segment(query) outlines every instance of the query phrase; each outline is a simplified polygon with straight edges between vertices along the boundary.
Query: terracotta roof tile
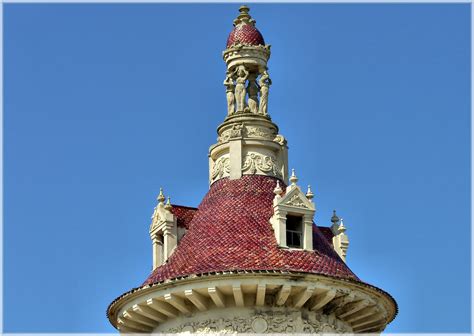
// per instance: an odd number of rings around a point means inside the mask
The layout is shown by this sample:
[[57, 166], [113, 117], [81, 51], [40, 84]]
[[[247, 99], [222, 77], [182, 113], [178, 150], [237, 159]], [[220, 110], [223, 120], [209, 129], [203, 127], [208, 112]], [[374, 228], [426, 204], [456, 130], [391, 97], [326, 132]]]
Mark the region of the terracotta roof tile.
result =
[[197, 210], [197, 208], [189, 207], [185, 206], [175, 205], [173, 203], [171, 211], [177, 218], [177, 223], [178, 227], [182, 227], [188, 229], [189, 225]]
[[330, 227], [324, 227], [318, 226], [318, 228], [321, 233], [324, 237], [331, 247], [333, 247], [333, 244], [332, 239], [334, 236], [334, 235]]
[[274, 197], [273, 191], [277, 180], [271, 177], [255, 175], [247, 175], [235, 181], [225, 178], [213, 183], [197, 210], [189, 210], [175, 209], [176, 213], [183, 211], [190, 221], [186, 224], [188, 229], [175, 251], [165, 264], [154, 270], [144, 283], [144, 285], [193, 274], [238, 270], [271, 270], [315, 273], [353, 280], [359, 280], [356, 276], [345, 264], [327, 242], [326, 237], [316, 225], [313, 230], [313, 244], [316, 251], [287, 250], [278, 246], [269, 220], [273, 213], [272, 201]]
[[245, 45], [265, 45], [263, 37], [257, 28], [249, 24], [242, 23], [235, 26], [229, 35], [227, 41], [226, 46], [228, 48], [234, 45], [240, 44]]

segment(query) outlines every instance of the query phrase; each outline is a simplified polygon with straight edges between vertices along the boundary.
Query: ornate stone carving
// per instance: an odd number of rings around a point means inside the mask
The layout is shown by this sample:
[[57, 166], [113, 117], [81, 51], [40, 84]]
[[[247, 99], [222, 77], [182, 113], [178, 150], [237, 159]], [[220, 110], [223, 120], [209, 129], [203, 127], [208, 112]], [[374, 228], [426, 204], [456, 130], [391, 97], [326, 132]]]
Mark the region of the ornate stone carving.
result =
[[246, 129], [246, 136], [249, 137], [262, 138], [269, 139], [273, 139], [274, 135], [275, 134], [265, 128], [258, 127], [252, 126], [247, 126]]
[[246, 158], [245, 156], [244, 163], [242, 168], [242, 172], [247, 172], [251, 174], [255, 174], [260, 171], [264, 173], [270, 173], [277, 177], [281, 177], [281, 168], [276, 159], [272, 156], [267, 156], [262, 154], [252, 153], [247, 153]]
[[242, 124], [234, 125], [232, 129], [228, 129], [222, 132], [218, 139], [219, 143], [227, 142], [230, 138], [237, 137], [260, 138], [271, 140], [275, 141], [275, 137], [274, 133], [270, 130], [266, 128], [254, 126], [245, 126], [244, 128]]
[[234, 95], [235, 85], [233, 80], [229, 74], [228, 73], [223, 83], [226, 87], [226, 93], [227, 103], [228, 115], [234, 114], [235, 110], [235, 97]]
[[230, 138], [239, 138], [243, 136], [243, 128], [244, 130], [243, 124], [234, 124], [230, 132]]
[[262, 333], [266, 331], [268, 327], [268, 324], [266, 320], [262, 317], [256, 317], [252, 322], [252, 330], [256, 333]]
[[281, 145], [286, 145], [287, 141], [282, 135], [278, 134], [278, 136], [277, 134], [273, 140], [274, 141], [280, 144]]
[[294, 194], [286, 203], [287, 205], [304, 208], [308, 208], [308, 207], [299, 196], [298, 194]]
[[230, 158], [228, 157], [220, 157], [215, 163], [211, 172], [211, 181], [215, 181], [214, 180], [230, 174]]
[[352, 332], [348, 326], [333, 317], [322, 314], [301, 314], [301, 312], [281, 311], [271, 311], [267, 312], [258, 312], [256, 316], [236, 317], [222, 318], [209, 318], [204, 320], [187, 322], [179, 326], [167, 329], [159, 332], [172, 333], [187, 333], [191, 332], [198, 333], [221, 333], [225, 334], [246, 333], [345, 333]]
[[272, 83], [267, 70], [265, 70], [262, 75], [259, 81], [260, 89], [260, 102], [259, 113], [263, 115], [267, 115], [268, 103], [269, 87]]
[[218, 138], [218, 142], [220, 143], [228, 141], [230, 139], [231, 131], [232, 130], [227, 130], [223, 132], [222, 132], [221, 136]]

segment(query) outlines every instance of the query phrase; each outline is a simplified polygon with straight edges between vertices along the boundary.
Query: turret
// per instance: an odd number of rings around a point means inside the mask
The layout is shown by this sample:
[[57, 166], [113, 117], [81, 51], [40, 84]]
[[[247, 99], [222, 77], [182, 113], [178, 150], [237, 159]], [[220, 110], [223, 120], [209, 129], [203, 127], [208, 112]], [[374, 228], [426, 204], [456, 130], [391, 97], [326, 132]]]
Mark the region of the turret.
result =
[[153, 246], [153, 270], [142, 285], [123, 294], [112, 302], [107, 311], [109, 322], [122, 333], [377, 333], [383, 331], [396, 315], [398, 305], [388, 293], [359, 279], [345, 263], [348, 241], [342, 221], [334, 212], [331, 227], [322, 227], [315, 224], [317, 206], [314, 193], [309, 185], [305, 193], [298, 184], [298, 178], [294, 169], [288, 177], [288, 160], [287, 143], [270, 117], [271, 106], [269, 102], [271, 82], [267, 63], [270, 56], [270, 46], [266, 44], [246, 6], [241, 6], [222, 56], [227, 66], [224, 82], [228, 111], [222, 111], [223, 121], [217, 130], [218, 142], [209, 149], [209, 189], [197, 208], [173, 205], [160, 189], [149, 232]]
[[239, 15], [234, 21], [234, 28], [228, 36], [226, 48], [223, 53], [223, 58], [226, 63], [226, 72], [224, 82], [227, 105], [227, 111], [225, 121], [217, 128], [218, 142], [209, 149], [209, 179], [211, 184], [220, 179], [226, 177], [237, 179], [246, 174], [252, 174], [272, 176], [286, 182], [288, 171], [288, 160], [287, 143], [284, 137], [278, 134], [278, 126], [272, 122], [268, 111], [270, 87], [272, 83], [268, 71], [267, 62], [270, 57], [270, 45], [266, 45], [262, 35], [255, 26], [255, 21], [249, 14], [249, 7], [241, 6]]

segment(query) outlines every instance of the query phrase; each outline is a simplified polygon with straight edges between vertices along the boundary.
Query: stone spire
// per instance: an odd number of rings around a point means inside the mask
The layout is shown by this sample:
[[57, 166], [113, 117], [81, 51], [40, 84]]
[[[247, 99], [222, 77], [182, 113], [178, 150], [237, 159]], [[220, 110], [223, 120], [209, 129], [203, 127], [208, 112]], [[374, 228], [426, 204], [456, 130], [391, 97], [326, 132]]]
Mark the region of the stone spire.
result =
[[270, 57], [270, 45], [265, 44], [263, 37], [255, 26], [255, 21], [249, 14], [250, 9], [246, 6], [240, 6], [239, 14], [233, 23], [234, 27], [229, 35], [223, 57], [227, 67], [224, 81], [227, 109], [226, 117], [223, 123], [217, 128], [218, 142], [210, 148], [209, 157], [210, 172], [209, 176], [210, 184], [224, 177], [232, 179], [237, 179], [244, 175], [254, 174], [272, 176], [286, 182], [288, 177], [288, 164], [287, 143], [284, 137], [278, 134], [278, 126], [272, 122], [269, 113], [269, 95], [272, 82], [268, 70], [267, 63]]

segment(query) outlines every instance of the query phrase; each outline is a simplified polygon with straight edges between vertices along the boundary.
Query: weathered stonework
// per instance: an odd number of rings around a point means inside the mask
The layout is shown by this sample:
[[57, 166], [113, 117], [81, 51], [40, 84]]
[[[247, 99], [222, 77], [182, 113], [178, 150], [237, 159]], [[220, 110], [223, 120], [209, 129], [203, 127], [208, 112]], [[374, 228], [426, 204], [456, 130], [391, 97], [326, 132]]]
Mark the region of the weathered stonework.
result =
[[188, 316], [184, 316], [163, 324], [153, 330], [153, 332], [166, 333], [221, 333], [225, 334], [248, 333], [352, 333], [352, 328], [348, 324], [332, 315], [326, 315], [320, 312], [313, 312], [306, 309], [300, 309], [269, 307], [260, 308], [229, 308], [224, 311], [216, 309], [205, 312], [201, 312]]

